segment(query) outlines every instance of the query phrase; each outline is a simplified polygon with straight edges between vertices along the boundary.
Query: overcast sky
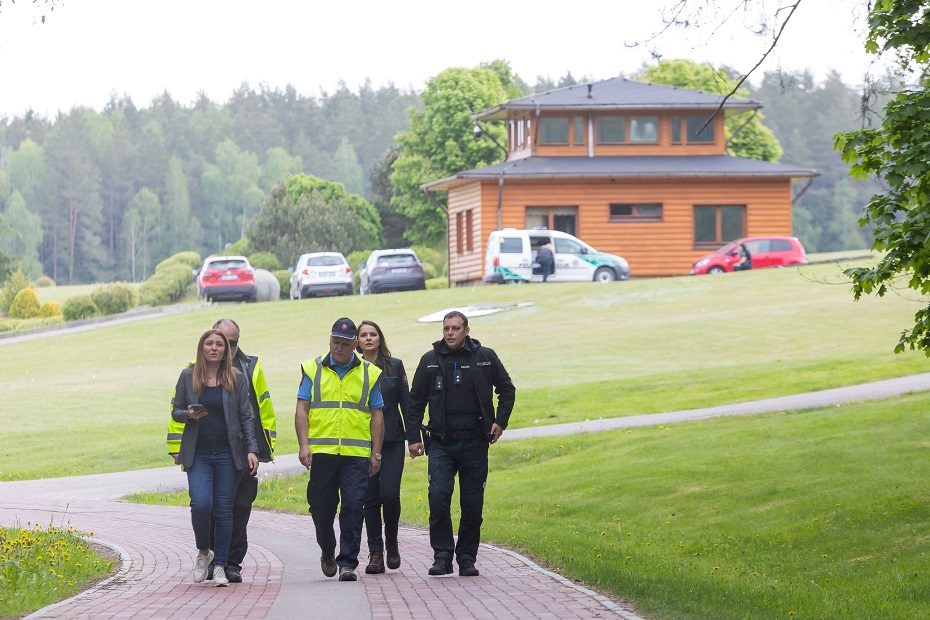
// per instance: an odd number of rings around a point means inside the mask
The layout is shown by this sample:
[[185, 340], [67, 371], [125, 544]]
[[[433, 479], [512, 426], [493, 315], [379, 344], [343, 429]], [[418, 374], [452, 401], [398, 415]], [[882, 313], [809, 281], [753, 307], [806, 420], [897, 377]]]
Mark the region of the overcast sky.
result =
[[[153, 97], [167, 90], [174, 99], [188, 105], [202, 91], [214, 101], [225, 102], [240, 83], [281, 87], [289, 83], [306, 97], [334, 91], [341, 79], [354, 90], [368, 78], [375, 87], [389, 84], [421, 90], [428, 79], [449, 66], [471, 66], [497, 58], [505, 58], [522, 78], [531, 84], [539, 74], [557, 79], [569, 70], [577, 78], [604, 79], [637, 71], [655, 49], [667, 58], [685, 57], [748, 71], [771, 42], [771, 37], [752, 37], [749, 32], [757, 17], [734, 14], [725, 27], [667, 31], [647, 45], [631, 48], [625, 44], [646, 40], [663, 28], [661, 7], [674, 4], [673, 0], [577, 0], [560, 4], [523, 0], [422, 0], [321, 2], [316, 0], [61, 0], [44, 25], [37, 22], [37, 10], [29, 0], [3, 1], [0, 14], [0, 117], [21, 114], [30, 108], [48, 117], [79, 104], [101, 109], [113, 93], [129, 95], [137, 106], [148, 106]], [[864, 0], [804, 0], [793, 17], [777, 49], [759, 70], [809, 68], [819, 79], [830, 69], [839, 70], [847, 84], [860, 84], [872, 61], [862, 50]], [[740, 0], [719, 0], [718, 5], [741, 6]], [[771, 11], [779, 0], [757, 1]]]

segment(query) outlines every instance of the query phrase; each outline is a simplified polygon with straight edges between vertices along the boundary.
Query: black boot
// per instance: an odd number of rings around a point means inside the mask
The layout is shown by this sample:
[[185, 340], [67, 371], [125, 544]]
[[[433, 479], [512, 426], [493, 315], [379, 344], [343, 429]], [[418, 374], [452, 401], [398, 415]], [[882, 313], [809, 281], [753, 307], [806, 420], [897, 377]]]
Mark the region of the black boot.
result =
[[437, 558], [429, 569], [427, 574], [435, 576], [451, 574], [453, 571], [452, 563], [451, 559]]
[[391, 569], [398, 569], [401, 564], [401, 559], [399, 553], [398, 544], [396, 540], [394, 541], [386, 541], [386, 559], [387, 567]]
[[371, 552], [369, 562], [365, 570], [365, 574], [377, 574], [384, 573], [385, 571], [384, 557], [382, 552], [378, 551], [379, 552]]

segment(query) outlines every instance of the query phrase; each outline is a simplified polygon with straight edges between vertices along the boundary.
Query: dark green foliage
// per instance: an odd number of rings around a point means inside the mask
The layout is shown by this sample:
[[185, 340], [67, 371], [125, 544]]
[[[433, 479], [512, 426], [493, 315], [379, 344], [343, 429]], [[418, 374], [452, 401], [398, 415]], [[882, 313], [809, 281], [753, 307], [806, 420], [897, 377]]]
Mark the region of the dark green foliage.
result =
[[89, 318], [98, 315], [98, 310], [90, 295], [79, 295], [66, 300], [62, 307], [62, 313], [65, 320], [70, 321]]
[[336, 251], [348, 254], [355, 250], [372, 247], [380, 242], [380, 224], [377, 212], [364, 198], [346, 192], [342, 185], [321, 180], [308, 175], [293, 175], [275, 187], [270, 198], [249, 229], [248, 236], [252, 250], [271, 252], [284, 264], [293, 265], [300, 254], [317, 251]]
[[131, 284], [118, 282], [104, 285], [98, 288], [91, 293], [91, 298], [102, 315], [110, 315], [125, 312], [135, 306], [138, 302], [138, 297], [134, 288]]
[[189, 266], [178, 261], [165, 261], [150, 278], [143, 282], [139, 288], [139, 303], [154, 306], [166, 305], [172, 303], [181, 297], [193, 281], [193, 273]]

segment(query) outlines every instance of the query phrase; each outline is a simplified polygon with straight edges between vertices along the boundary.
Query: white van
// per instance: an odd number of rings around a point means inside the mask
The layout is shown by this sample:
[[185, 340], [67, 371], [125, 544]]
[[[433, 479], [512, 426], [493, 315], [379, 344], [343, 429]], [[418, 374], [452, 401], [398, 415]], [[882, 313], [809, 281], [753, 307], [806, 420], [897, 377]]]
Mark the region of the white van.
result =
[[541, 270], [535, 260], [538, 249], [544, 244], [551, 243], [554, 248], [555, 266], [548, 280], [557, 282], [574, 281], [588, 281], [611, 282], [615, 280], [626, 280], [629, 276], [628, 262], [622, 257], [599, 252], [584, 242], [571, 235], [560, 231], [544, 229], [515, 229], [509, 228], [491, 232], [487, 245], [484, 282], [494, 283], [542, 281]]

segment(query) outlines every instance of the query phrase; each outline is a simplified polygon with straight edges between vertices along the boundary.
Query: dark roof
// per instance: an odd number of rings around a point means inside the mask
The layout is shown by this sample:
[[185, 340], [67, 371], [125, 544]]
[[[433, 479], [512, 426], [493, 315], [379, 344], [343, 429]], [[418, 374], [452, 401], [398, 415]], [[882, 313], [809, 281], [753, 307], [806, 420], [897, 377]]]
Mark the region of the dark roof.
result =
[[[531, 110], [547, 111], [688, 109], [714, 110], [723, 102], [723, 95], [701, 91], [635, 81], [618, 77], [601, 81], [564, 87], [511, 100], [491, 109], [483, 111], [475, 116], [476, 120], [500, 120], [506, 118], [508, 110]], [[759, 102], [731, 97], [726, 102], [723, 109], [751, 110], [763, 107]]]
[[530, 157], [463, 172], [425, 184], [423, 188], [444, 190], [462, 181], [473, 180], [522, 179], [611, 178], [644, 178], [759, 177], [811, 177], [819, 175], [817, 170], [725, 155], [693, 156], [609, 156], [587, 157]]

